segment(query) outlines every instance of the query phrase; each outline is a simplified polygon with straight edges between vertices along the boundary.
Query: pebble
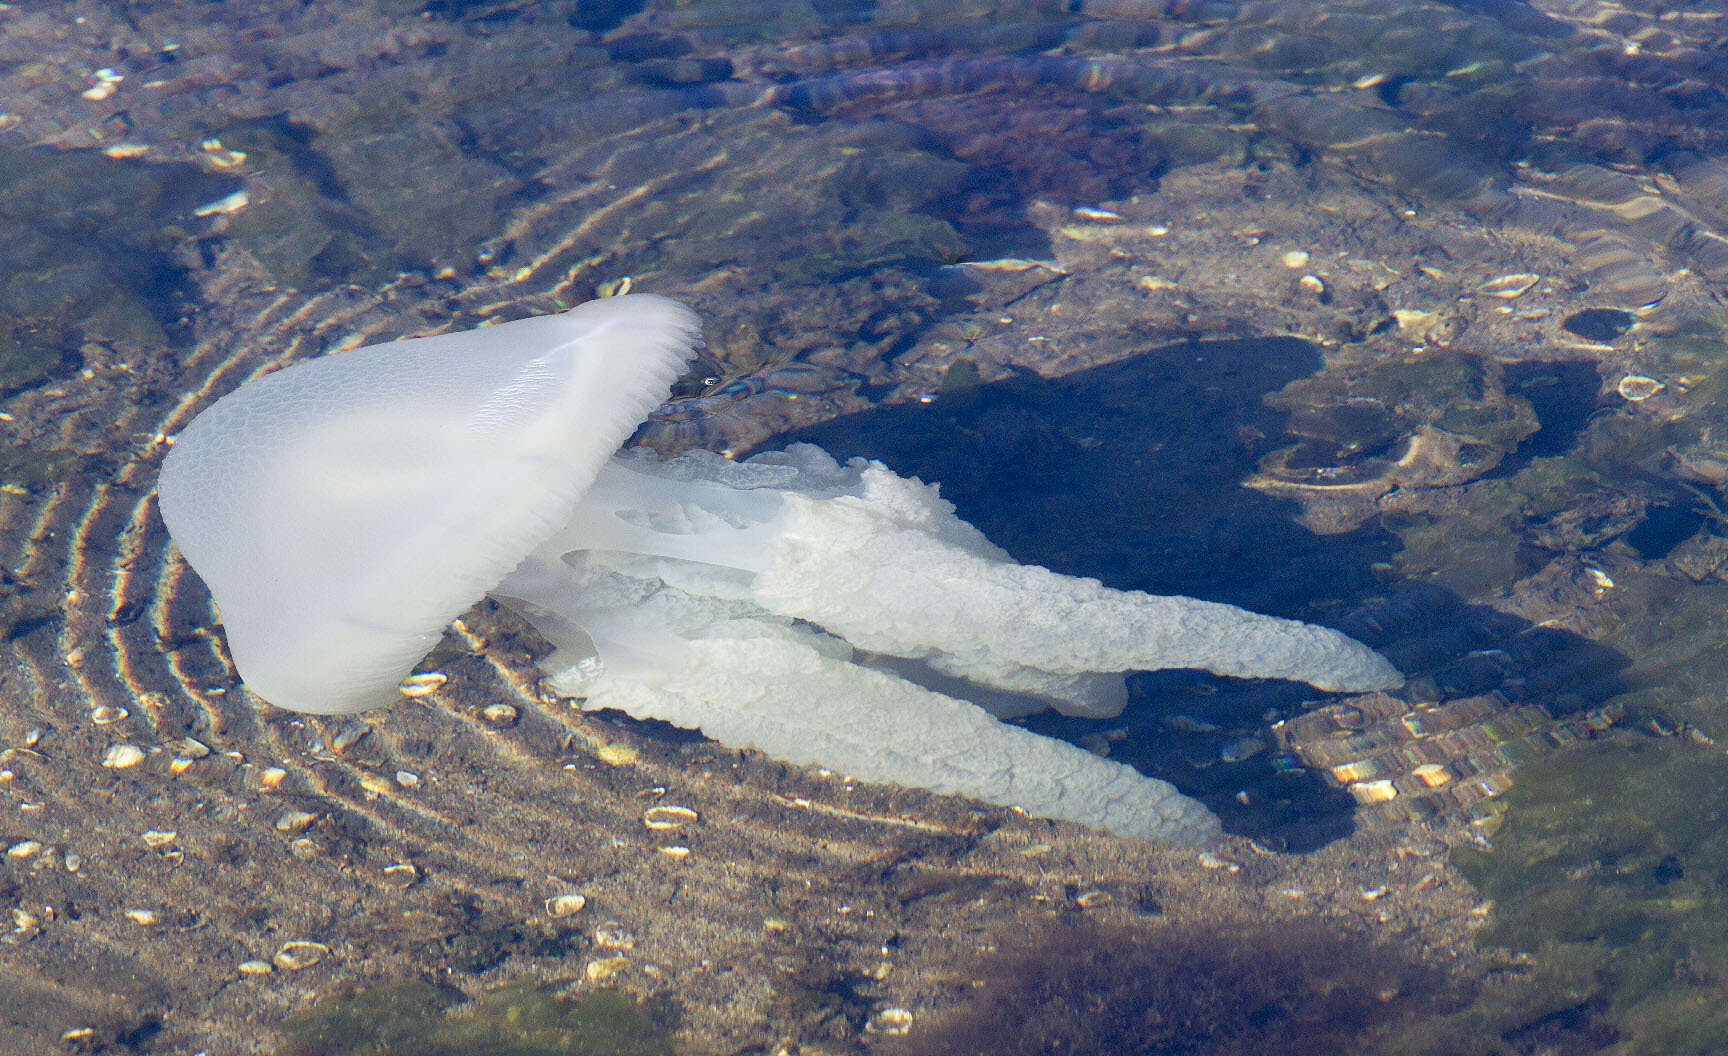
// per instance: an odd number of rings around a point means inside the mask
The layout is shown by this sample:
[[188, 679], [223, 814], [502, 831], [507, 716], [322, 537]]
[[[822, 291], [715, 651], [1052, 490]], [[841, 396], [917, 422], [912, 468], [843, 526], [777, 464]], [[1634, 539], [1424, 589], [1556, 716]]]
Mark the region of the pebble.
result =
[[1220, 757], [1223, 762], [1234, 763], [1246, 760], [1265, 750], [1266, 746], [1265, 742], [1257, 738], [1250, 737], [1233, 740], [1223, 745], [1220, 750]]
[[1637, 402], [1650, 398], [1666, 387], [1662, 382], [1648, 376], [1632, 374], [1622, 378], [1616, 386], [1617, 393], [1627, 401]]
[[433, 671], [413, 674], [402, 680], [398, 687], [402, 695], [412, 698], [419, 698], [427, 696], [439, 689], [448, 681], [448, 676], [442, 672]]
[[626, 957], [610, 957], [589, 962], [584, 968], [584, 977], [587, 982], [596, 985], [604, 985], [614, 980], [630, 963]]
[[1242, 868], [1239, 864], [1210, 852], [1201, 852], [1198, 858], [1199, 864], [1204, 868], [1215, 870], [1222, 869], [1231, 873], [1237, 873]]
[[643, 816], [643, 825], [652, 830], [665, 830], [676, 829], [696, 820], [699, 816], [697, 812], [689, 808], [675, 805], [658, 805], [647, 809]]
[[116, 744], [108, 748], [103, 757], [101, 765], [106, 768], [115, 769], [125, 769], [136, 765], [145, 758], [145, 753], [141, 748], [130, 744]]
[[278, 968], [289, 971], [298, 971], [320, 963], [330, 952], [329, 947], [321, 943], [301, 940], [284, 943], [272, 958], [272, 963]]
[[302, 832], [318, 819], [316, 814], [300, 810], [289, 810], [278, 816], [275, 822], [275, 828], [280, 832], [291, 834]]
[[867, 1033], [889, 1036], [906, 1035], [910, 1030], [915, 1017], [911, 1012], [902, 1008], [886, 1008], [874, 1015], [864, 1024]]

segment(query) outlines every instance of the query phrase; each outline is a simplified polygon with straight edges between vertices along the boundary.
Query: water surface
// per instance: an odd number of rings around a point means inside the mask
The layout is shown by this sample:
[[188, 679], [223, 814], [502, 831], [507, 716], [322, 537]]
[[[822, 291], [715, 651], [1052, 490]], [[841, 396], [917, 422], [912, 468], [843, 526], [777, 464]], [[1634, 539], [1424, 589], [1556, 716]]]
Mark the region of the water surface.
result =
[[[1572, 2], [767, 2], [160, 4], [141, 10], [50, 0], [0, 6], [0, 542], [6, 882], [16, 924], [0, 949], [1, 1033], [28, 1050], [276, 1052], [288, 1017], [348, 987], [426, 980], [452, 1001], [519, 985], [640, 997], [683, 1052], [857, 1052], [971, 1044], [982, 977], [991, 1008], [1020, 1007], [1026, 1051], [1252, 1051], [1267, 1038], [1324, 1052], [1707, 1052], [1718, 1044], [1728, 961], [1718, 840], [1727, 461], [1721, 406], [1728, 173], [1722, 5]], [[1174, 782], [1224, 815], [1234, 842], [1203, 859], [908, 791], [855, 785], [653, 727], [584, 714], [535, 693], [532, 632], [483, 604], [426, 664], [448, 678], [433, 695], [357, 719], [319, 721], [254, 706], [228, 666], [207, 594], [169, 546], [151, 499], [160, 454], [195, 412], [257, 372], [343, 347], [547, 311], [627, 288], [687, 299], [709, 320], [705, 358], [637, 441], [740, 453], [802, 437], [924, 477], [1017, 558], [1127, 588], [1190, 594], [1338, 626], [1383, 650], [1413, 677], [1398, 695], [1353, 700], [1168, 672], [1139, 676], [1122, 722], [1031, 721]], [[1192, 990], [1116, 986], [1215, 950]], [[698, 810], [691, 832], [646, 830], [641, 812], [661, 802]], [[1193, 1027], [1154, 1042], [1141, 1009]]]

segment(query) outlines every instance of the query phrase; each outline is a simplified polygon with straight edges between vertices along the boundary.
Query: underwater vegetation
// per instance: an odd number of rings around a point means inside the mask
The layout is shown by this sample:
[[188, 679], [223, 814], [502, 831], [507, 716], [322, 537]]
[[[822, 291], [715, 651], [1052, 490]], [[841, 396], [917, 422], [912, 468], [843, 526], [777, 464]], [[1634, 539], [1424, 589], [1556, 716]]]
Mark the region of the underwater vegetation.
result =
[[290, 1039], [278, 1056], [674, 1056], [666, 1025], [652, 1010], [619, 991], [603, 989], [567, 999], [526, 984], [508, 985], [460, 1006], [461, 993], [422, 980], [335, 994], [288, 1022], [283, 1029]]
[[240, 181], [180, 164], [153, 164], [105, 156], [91, 151], [67, 152], [33, 149], [0, 149], [0, 305], [0, 395], [27, 388], [80, 366], [75, 350], [88, 342], [102, 342], [133, 356], [164, 344], [178, 307], [169, 296], [184, 270], [174, 253], [207, 223], [197, 215], [201, 207], [238, 189]]
[[886, 1056], [1227, 1056], [1276, 1052], [1292, 1056], [1385, 1051], [1387, 1039], [1416, 1018], [1454, 1007], [1463, 997], [1439, 971], [1398, 948], [1367, 936], [1348, 934], [1315, 920], [1242, 926], [1101, 924], [1052, 920], [962, 970], [970, 986], [951, 1009], [880, 1050]]
[[[1728, 758], [1722, 747], [1721, 688], [1728, 678], [1722, 643], [1728, 588], [1716, 573], [1723, 547], [1720, 527], [1711, 522], [1672, 549], [1664, 562], [1670, 575], [1620, 575], [1624, 604], [1638, 611], [1662, 611], [1662, 619], [1629, 622], [1613, 639], [1634, 661], [1621, 702], [1641, 720], [1618, 736], [1527, 765], [1501, 803], [1505, 811], [1488, 849], [1459, 848], [1453, 858], [1495, 908], [1479, 941], [1520, 958], [1528, 988], [1517, 1011], [1592, 1023], [1592, 1031], [1626, 1055], [1718, 1052], [1728, 1020], [1728, 841], [1721, 822], [1728, 803]], [[1673, 420], [1658, 432], [1702, 466], [1706, 422]], [[1660, 465], [1655, 439], [1623, 428], [1621, 452]], [[1708, 391], [1719, 382], [1699, 373], [1700, 386]]]
[[1728, 763], [1719, 747], [1682, 740], [1604, 745], [1529, 765], [1506, 798], [1507, 820], [1496, 834], [1492, 853], [1460, 848], [1454, 858], [1497, 909], [1479, 941], [1525, 958], [1524, 1012], [1594, 1021], [1596, 1034], [1614, 1039], [1614, 1051], [1625, 1055], [1716, 1052], [1728, 1027], [1728, 842], [1721, 826], [1722, 804], [1728, 801]]

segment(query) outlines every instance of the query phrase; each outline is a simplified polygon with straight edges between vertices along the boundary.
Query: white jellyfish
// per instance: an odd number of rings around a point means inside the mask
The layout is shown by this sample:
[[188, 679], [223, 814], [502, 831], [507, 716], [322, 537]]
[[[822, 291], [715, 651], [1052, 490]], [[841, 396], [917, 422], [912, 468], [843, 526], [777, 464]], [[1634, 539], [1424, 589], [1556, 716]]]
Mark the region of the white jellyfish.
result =
[[1216, 837], [1219, 824], [1205, 807], [1131, 768], [998, 720], [1048, 706], [1076, 715], [1113, 716], [1124, 706], [1123, 671], [1192, 666], [1225, 675], [1300, 679], [1330, 690], [1365, 690], [1398, 685], [1399, 673], [1369, 648], [1331, 630], [1198, 600], [1126, 592], [1012, 561], [926, 485], [859, 458], [844, 466], [808, 444], [738, 462], [700, 451], [668, 461], [616, 450], [686, 366], [699, 339], [699, 319], [683, 305], [657, 296], [631, 295], [590, 302], [562, 314], [343, 352], [265, 375], [217, 401], [183, 431], [162, 468], [159, 505], [172, 537], [214, 595], [241, 678], [258, 697], [288, 709], [329, 714], [381, 706], [451, 621], [487, 593], [520, 610], [559, 649], [546, 663], [549, 686], [585, 703], [698, 729], [721, 742], [870, 779], [960, 794], [1118, 833], [1196, 845]]

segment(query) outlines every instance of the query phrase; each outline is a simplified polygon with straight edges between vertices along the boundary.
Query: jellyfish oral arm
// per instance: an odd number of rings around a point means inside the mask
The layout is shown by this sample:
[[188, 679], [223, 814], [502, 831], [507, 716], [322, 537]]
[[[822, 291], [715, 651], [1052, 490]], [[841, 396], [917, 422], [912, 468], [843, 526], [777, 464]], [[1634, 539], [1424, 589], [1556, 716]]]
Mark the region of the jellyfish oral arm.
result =
[[[1200, 600], [1109, 589], [1093, 579], [1060, 575], [1040, 567], [1020, 565], [959, 517], [933, 486], [895, 475], [879, 463], [858, 459], [843, 467], [813, 445], [798, 445], [739, 464], [703, 451], [662, 463], [641, 455], [619, 456], [604, 469], [574, 519], [523, 566], [548, 575], [571, 555], [603, 550], [643, 560], [612, 559], [688, 592], [749, 602], [767, 614], [813, 623], [862, 650], [929, 663], [944, 674], [1019, 693], [1048, 688], [1049, 703], [1071, 714], [1098, 714], [1081, 701], [1063, 699], [1063, 688], [1097, 692], [1095, 677], [1133, 670], [1197, 668], [1228, 676], [1293, 679], [1330, 691], [1363, 691], [1397, 686], [1402, 676], [1378, 654], [1337, 631]], [[497, 593], [514, 594], [510, 580]]]
[[1189, 666], [1237, 676], [1292, 678], [1338, 689], [1386, 688], [1402, 680], [1383, 658], [1338, 632], [1193, 599], [1111, 590], [1096, 582], [1017, 563], [954, 513], [934, 488], [861, 459], [842, 467], [817, 447], [798, 445], [742, 463], [700, 452], [667, 462], [621, 455], [605, 469], [582, 512], [493, 592], [524, 612], [561, 651], [547, 665], [551, 688], [598, 706], [698, 729], [720, 742], [880, 781], [954, 792], [1124, 834], [1195, 844], [1217, 834], [1211, 813], [1165, 784], [1071, 746], [999, 722], [998, 717], [1052, 706], [1072, 715], [1109, 716], [1121, 711], [1124, 671]]
[[[814, 765], [863, 779], [965, 796], [1041, 816], [1072, 821], [1115, 834], [1197, 847], [1215, 840], [1222, 830], [1212, 812], [1167, 784], [1072, 745], [1005, 724], [975, 705], [919, 687], [895, 676], [838, 659], [804, 642], [754, 633], [747, 637], [711, 637], [691, 642], [689, 667], [657, 685], [617, 680], [587, 697], [586, 708], [616, 708], [639, 718], [655, 718], [701, 732], [728, 746], [755, 748], [786, 762]], [[733, 633], [761, 630], [733, 626]]]
[[1035, 671], [1062, 678], [1142, 669], [1197, 668], [1228, 676], [1292, 679], [1327, 690], [1365, 691], [1399, 685], [1402, 677], [1382, 657], [1337, 631], [1195, 599], [1113, 590], [1092, 579], [1060, 575], [1040, 567], [1017, 564], [957, 517], [933, 487], [897, 476], [879, 463], [856, 460], [850, 468], [858, 475], [857, 494], [819, 500], [795, 495], [776, 559], [755, 583], [754, 600], [771, 611], [816, 623], [860, 647], [901, 657], [935, 655], [946, 672], [1010, 690]]

